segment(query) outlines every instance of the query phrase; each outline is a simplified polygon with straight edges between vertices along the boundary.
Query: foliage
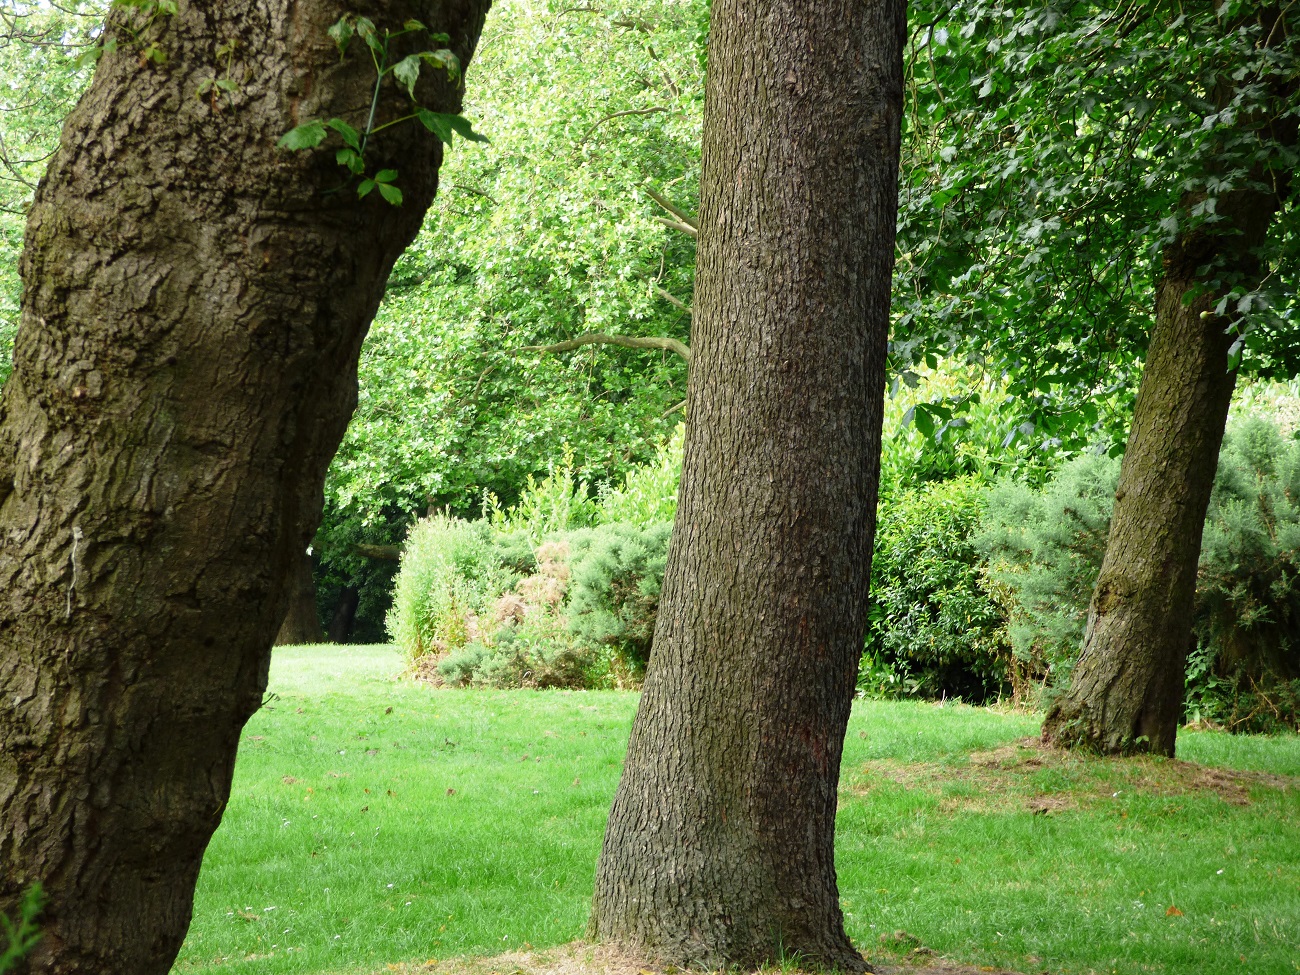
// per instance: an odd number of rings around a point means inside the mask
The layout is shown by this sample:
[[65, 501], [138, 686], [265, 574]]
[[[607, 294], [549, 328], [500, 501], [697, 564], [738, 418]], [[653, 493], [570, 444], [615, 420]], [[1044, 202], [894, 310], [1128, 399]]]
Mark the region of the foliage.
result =
[[1275, 426], [1259, 417], [1244, 420], [1226, 436], [1206, 524], [1197, 583], [1196, 648], [1189, 662], [1189, 715], [1221, 722], [1233, 730], [1271, 730], [1278, 726], [1300, 727], [1300, 443], [1284, 440]]
[[[1129, 403], [1150, 320], [1161, 249], [1181, 234], [1220, 232], [1216, 203], [1238, 188], [1269, 185], [1291, 200], [1297, 182], [1273, 177], [1297, 169], [1295, 84], [1300, 14], [1240, 2], [1038, 5], [988, 0], [912, 4], [905, 113], [893, 356], [900, 370], [941, 349], [958, 358], [1003, 366], [1023, 420], [1021, 436], [1040, 442], [1111, 441], [1115, 452], [1122, 448], [1122, 431], [1092, 406], [1098, 399]], [[1272, 374], [1295, 367], [1296, 209], [1285, 205], [1265, 245], [1266, 281], [1258, 286], [1225, 278], [1211, 267], [1203, 277], [1244, 336], [1245, 368]]]
[[618, 486], [606, 484], [600, 492], [598, 514], [602, 524], [625, 523], [645, 527], [661, 523], [671, 524], [675, 518], [684, 446], [685, 423], [678, 425], [670, 437], [664, 441], [650, 460], [629, 470]]
[[531, 474], [527, 476], [523, 490], [516, 503], [508, 509], [502, 508], [498, 499], [490, 492], [485, 494], [483, 510], [494, 531], [502, 535], [523, 535], [535, 546], [547, 538], [573, 529], [590, 525], [595, 518], [597, 508], [587, 481], [579, 478], [574, 469], [572, 450], [566, 449], [561, 463], [550, 467], [547, 476], [539, 483]]
[[0, 953], [0, 975], [15, 968], [42, 937], [36, 922], [44, 905], [44, 893], [38, 882], [26, 890], [19, 904], [17, 917], [12, 919], [0, 912], [0, 929], [4, 935], [5, 947]]
[[640, 525], [615, 522], [568, 536], [573, 551], [571, 593], [568, 605], [569, 630], [577, 642], [598, 650], [602, 670], [615, 684], [639, 682], [649, 661], [672, 524], [668, 522]]
[[1105, 549], [1119, 466], [1119, 460], [1097, 455], [1081, 457], [1064, 466], [1042, 491], [1009, 480], [998, 484], [989, 492], [986, 516], [973, 544], [987, 562], [988, 590], [999, 599], [1008, 621], [1007, 635], [1016, 661], [1011, 676], [1017, 697], [1024, 697], [1031, 681], [1048, 682], [1053, 690], [1065, 687], [1083, 638], [1089, 602]]
[[979, 559], [970, 539], [978, 529], [984, 503], [984, 484], [978, 477], [968, 476], [893, 493], [880, 504], [873, 554], [869, 622], [858, 686], [880, 697], [910, 694], [959, 696], [966, 701], [982, 701], [998, 695], [1005, 678], [1007, 656], [1002, 613], [981, 586]]
[[[1189, 654], [1187, 714], [1190, 720], [1220, 723], [1236, 731], [1300, 726], [1300, 496], [1300, 442], [1284, 439], [1273, 424], [1256, 416], [1236, 423], [1226, 434], [1204, 532], [1197, 581], [1194, 627], [1196, 645]], [[1096, 456], [1071, 462], [1042, 492], [1016, 483], [1002, 483], [990, 492], [986, 518], [975, 544], [989, 564], [986, 588], [995, 595], [1008, 619], [1008, 635], [1016, 661], [1017, 691], [1023, 695], [1031, 681], [1041, 681], [1048, 691], [1064, 687], [1083, 638], [1092, 589], [1103, 558], [1118, 473], [1118, 462]]]
[[509, 581], [493, 550], [486, 525], [439, 514], [419, 521], [412, 527], [404, 549], [389, 617], [389, 629], [394, 643], [413, 661], [429, 653], [437, 653], [462, 646], [477, 636], [477, 618], [486, 613], [494, 596], [505, 588]]
[[[432, 32], [418, 20], [407, 20], [400, 30], [380, 29], [369, 19], [349, 12], [327, 31], [343, 59], [353, 36], [359, 36], [366, 45], [375, 73], [375, 82], [366, 122], [358, 129], [341, 118], [309, 119], [290, 130], [279, 140], [278, 147], [292, 151], [316, 148], [322, 144], [331, 130], [344, 142], [335, 155], [336, 161], [349, 173], [349, 181], [355, 179], [357, 196], [362, 199], [377, 189], [384, 201], [396, 206], [402, 203], [402, 192], [395, 184], [398, 174], [396, 169], [384, 169], [368, 175], [366, 155], [372, 137], [385, 130], [409, 121], [419, 121], [443, 143], [450, 147], [455, 132], [472, 141], [487, 142], [486, 138], [474, 131], [468, 120], [461, 116], [435, 112], [419, 104], [415, 92], [421, 69], [425, 65], [444, 72], [453, 83], [460, 80], [460, 64], [454, 53], [445, 48], [415, 51], [400, 58], [393, 43], [406, 35], [424, 35], [431, 44], [450, 43], [449, 35]], [[389, 76], [400, 89], [405, 89], [411, 103], [407, 114], [381, 122], [376, 118], [384, 81]]]
[[8, 0], [0, 6], [0, 95], [0, 386], [9, 376], [12, 360], [12, 345], [18, 322], [21, 287], [18, 271], [26, 213], [37, 184], [57, 146], [62, 122], [89, 79], [89, 72], [77, 68], [78, 57], [90, 44], [103, 19], [104, 4], [95, 0], [65, 0], [56, 5], [25, 0]]
[[648, 186], [693, 209], [703, 74], [695, 54], [704, 4], [698, 0], [630, 0], [589, 10], [534, 0], [510, 0], [495, 6], [466, 79], [466, 110], [493, 136], [490, 146], [449, 157], [440, 172], [440, 191], [420, 236], [399, 263], [361, 357], [359, 407], [326, 484], [334, 512], [368, 517], [391, 506], [408, 512], [446, 506], [462, 516], [475, 513], [486, 490], [509, 507], [567, 444], [578, 480], [616, 483], [629, 468], [646, 459], [675, 423], [664, 414], [684, 397], [686, 368], [676, 355], [593, 346], [563, 356], [520, 352], [522, 346], [553, 342], [589, 330], [687, 337], [688, 316], [648, 290], [652, 282], [689, 301], [693, 276], [694, 242], [654, 221], [658, 210], [643, 191]]

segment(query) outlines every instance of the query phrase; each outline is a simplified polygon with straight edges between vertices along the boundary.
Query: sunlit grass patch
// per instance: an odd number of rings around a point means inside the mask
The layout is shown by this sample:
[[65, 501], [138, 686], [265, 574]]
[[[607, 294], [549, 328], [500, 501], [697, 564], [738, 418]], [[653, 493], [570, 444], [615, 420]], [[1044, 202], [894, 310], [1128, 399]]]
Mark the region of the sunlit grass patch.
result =
[[[551, 972], [546, 966], [584, 966], [587, 947], [565, 947], [585, 931], [597, 855], [638, 697], [626, 692], [441, 691], [397, 677], [405, 662], [390, 648], [277, 649], [272, 670], [273, 699], [245, 729], [230, 807], [204, 861], [192, 929], [176, 972], [357, 975], [395, 971], [466, 975], [513, 975], [501, 953], [520, 951], [522, 975], [634, 975], [599, 968]], [[1235, 737], [1207, 732], [1180, 736], [1178, 760], [1109, 760], [1045, 751], [1034, 740], [1038, 721], [1024, 714], [949, 704], [859, 701], [855, 707], [845, 746], [837, 840], [839, 882], [849, 933], [867, 954], [888, 964], [971, 965], [1037, 973], [1241, 972], [1294, 975], [1300, 954], [1300, 737]]]

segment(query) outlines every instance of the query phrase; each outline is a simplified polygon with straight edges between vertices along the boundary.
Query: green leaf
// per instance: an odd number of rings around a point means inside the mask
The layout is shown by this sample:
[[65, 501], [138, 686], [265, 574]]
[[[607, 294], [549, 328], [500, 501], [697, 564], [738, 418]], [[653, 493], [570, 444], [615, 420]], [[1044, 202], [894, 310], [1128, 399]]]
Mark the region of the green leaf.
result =
[[373, 191], [378, 184], [372, 179], [364, 179], [358, 186], [357, 192], [359, 198], [363, 198]]
[[919, 405], [915, 408], [913, 419], [915, 425], [919, 432], [927, 438], [933, 436], [935, 428], [933, 417], [930, 414], [923, 406]]
[[328, 29], [328, 34], [334, 41], [341, 57], [345, 54], [348, 44], [354, 33], [354, 29], [352, 21], [352, 15], [345, 15]]
[[364, 169], [364, 161], [358, 152], [348, 147], [344, 147], [339, 149], [336, 153], [336, 161], [341, 165], [345, 166], [355, 175], [361, 175]]
[[311, 120], [292, 129], [283, 135], [276, 147], [292, 151], [318, 147], [326, 136], [325, 124], [319, 120]]
[[376, 54], [383, 54], [384, 42], [379, 36], [374, 23], [366, 17], [356, 17], [356, 32]]
[[453, 138], [453, 132], [449, 122], [450, 116], [420, 108], [416, 113], [419, 120], [427, 129], [435, 134], [444, 144], [451, 145]]
[[406, 88], [410, 97], [414, 99], [414, 87], [418, 79], [420, 69], [421, 59], [420, 55], [410, 55], [400, 61], [390, 69], [399, 83]]
[[403, 25], [403, 29], [408, 31], [417, 30], [427, 30], [426, 26], [418, 20], [412, 18], [407, 20]]
[[373, 177], [376, 182], [381, 184], [392, 183], [397, 177], [397, 170], [393, 169], [384, 169], [379, 172]]
[[458, 134], [469, 141], [487, 144], [490, 139], [473, 129], [470, 121], [462, 116], [458, 115], [449, 115], [447, 118], [452, 129]]
[[377, 185], [380, 193], [384, 200], [390, 204], [396, 206], [401, 204], [403, 199], [401, 191], [396, 187], [386, 183], [378, 183]]
[[359, 152], [360, 150], [360, 135], [357, 130], [342, 120], [337, 118], [333, 118], [326, 121], [324, 124], [340, 134], [346, 144]]
[[75, 69], [79, 70], [92, 65], [96, 64], [105, 52], [105, 46], [96, 44], [86, 49], [74, 62]]
[[433, 67], [445, 70], [449, 78], [454, 81], [459, 77], [460, 69], [459, 61], [454, 52], [447, 49], [421, 52], [418, 56]]

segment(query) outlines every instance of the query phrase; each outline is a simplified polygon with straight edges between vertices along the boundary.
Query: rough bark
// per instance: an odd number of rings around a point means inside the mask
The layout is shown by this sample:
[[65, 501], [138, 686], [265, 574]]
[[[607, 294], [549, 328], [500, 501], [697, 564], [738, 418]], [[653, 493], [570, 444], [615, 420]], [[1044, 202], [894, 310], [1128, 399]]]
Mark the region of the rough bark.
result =
[[1156, 302], [1155, 320], [1120, 475], [1105, 556], [1091, 601], [1085, 637], [1068, 692], [1050, 707], [1041, 732], [1045, 741], [1112, 754], [1147, 751], [1172, 757], [1183, 703], [1186, 659], [1191, 646], [1195, 584], [1205, 519], [1236, 376], [1229, 366], [1229, 320], [1213, 313], [1219, 294], [1203, 286], [1202, 273], [1207, 266], [1252, 283], [1262, 272], [1253, 251], [1262, 243], [1278, 201], [1277, 194], [1239, 190], [1220, 199], [1219, 211], [1228, 218], [1229, 232], [1194, 231], [1166, 249]]
[[856, 971], [866, 967], [846, 937], [837, 894], [833, 842], [838, 772], [863, 638], [874, 519], [896, 204], [905, 7], [897, 0], [720, 0], [712, 10], [701, 188], [700, 237], [686, 446], [680, 501], [648, 672], [597, 873], [590, 933], [678, 963], [751, 966], [785, 956]]
[[316, 599], [316, 591], [311, 558], [305, 552], [295, 559], [291, 571], [288, 608], [274, 641], [275, 646], [315, 644], [323, 642], [325, 635], [320, 623]]
[[[416, 232], [435, 190], [441, 147], [418, 125], [397, 126], [371, 142], [372, 167], [397, 167], [407, 203], [397, 209], [344, 188], [332, 149], [293, 154], [274, 148], [283, 132], [307, 118], [337, 116], [364, 124], [374, 70], [360, 49], [341, 62], [326, 29], [347, 10], [395, 27], [411, 16], [452, 35], [451, 47], [467, 62], [489, 0], [298, 2], [294, 0], [191, 0], [152, 29], [167, 63], [150, 63], [128, 37], [99, 63], [92, 86], [74, 111], [30, 213], [22, 270], [25, 291], [13, 373], [0, 395], [0, 912], [12, 913], [20, 891], [39, 879], [50, 897], [31, 972], [139, 975], [167, 972], [186, 932], [200, 859], [227, 801], [240, 728], [262, 699], [272, 639], [286, 609], [289, 571], [317, 527], [323, 477], [355, 402], [355, 368], [360, 346], [396, 257]], [[236, 40], [231, 97], [200, 96], [202, 84], [226, 70], [216, 48]], [[454, 112], [460, 91], [427, 71], [418, 90], [426, 104]], [[394, 94], [381, 104], [381, 121], [405, 106]]]

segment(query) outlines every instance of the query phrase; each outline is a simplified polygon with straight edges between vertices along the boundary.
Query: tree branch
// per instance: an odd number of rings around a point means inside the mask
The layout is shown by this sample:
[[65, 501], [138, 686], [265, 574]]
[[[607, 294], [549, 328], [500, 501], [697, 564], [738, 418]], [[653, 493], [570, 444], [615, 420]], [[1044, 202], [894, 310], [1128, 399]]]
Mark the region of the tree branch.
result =
[[652, 219], [668, 227], [685, 233], [693, 238], [698, 238], [698, 229], [686, 223], [673, 219], [655, 216]]
[[392, 561], [400, 560], [401, 554], [401, 546], [364, 543], [354, 543], [351, 547], [351, 553], [369, 558]]
[[649, 337], [614, 335], [599, 333], [584, 333], [574, 338], [550, 345], [520, 347], [517, 352], [543, 352], [550, 353], [570, 351], [590, 344], [605, 344], [636, 349], [660, 349], [674, 352], [689, 363], [691, 359], [691, 352], [688, 346], [680, 341], [669, 337], [653, 336]]
[[584, 145], [595, 129], [606, 122], [622, 117], [635, 116], [643, 116], [658, 113], [669, 113], [669, 108], [658, 106], [653, 106], [648, 108], [618, 111], [605, 116], [593, 123], [587, 131], [579, 141], [578, 145]]
[[652, 281], [649, 286], [652, 292], [657, 294], [671, 303], [682, 311], [689, 315], [693, 314], [691, 307]]
[[[656, 203], [675, 217], [683, 224], [690, 228], [688, 232], [694, 236], [698, 230], [698, 220], [679, 208], [666, 198], [647, 186], [643, 188], [647, 195]], [[676, 223], [669, 223], [670, 226], [676, 226]], [[664, 218], [656, 218], [662, 220]]]

